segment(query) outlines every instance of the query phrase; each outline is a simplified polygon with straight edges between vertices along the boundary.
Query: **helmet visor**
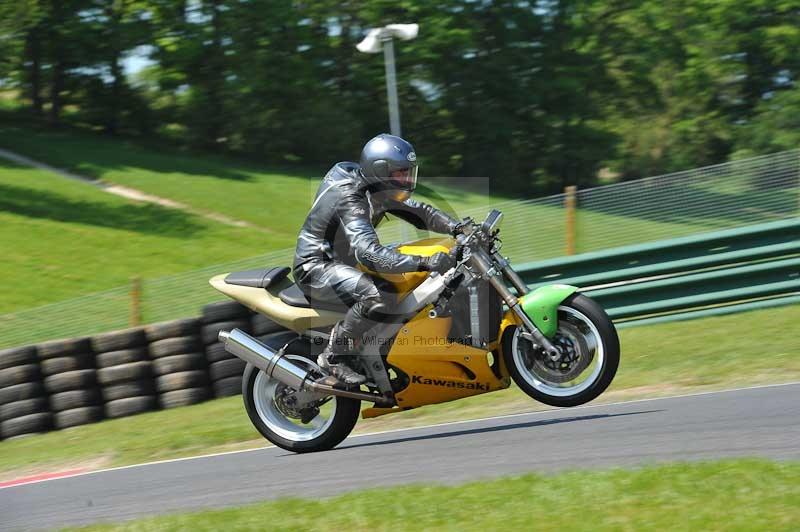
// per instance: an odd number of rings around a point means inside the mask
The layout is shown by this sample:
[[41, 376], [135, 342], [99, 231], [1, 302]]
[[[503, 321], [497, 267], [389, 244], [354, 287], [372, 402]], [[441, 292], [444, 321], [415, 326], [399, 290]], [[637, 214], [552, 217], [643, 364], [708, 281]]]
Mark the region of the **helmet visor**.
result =
[[417, 182], [418, 166], [414, 165], [406, 169], [391, 170], [389, 178], [397, 188], [410, 191], [414, 191], [416, 187]]

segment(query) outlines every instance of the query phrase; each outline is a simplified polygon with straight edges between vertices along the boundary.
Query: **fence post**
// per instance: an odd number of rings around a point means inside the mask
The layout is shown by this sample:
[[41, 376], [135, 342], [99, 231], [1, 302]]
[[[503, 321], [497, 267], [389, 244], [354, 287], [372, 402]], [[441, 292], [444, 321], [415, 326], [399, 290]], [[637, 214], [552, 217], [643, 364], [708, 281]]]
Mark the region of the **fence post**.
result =
[[576, 196], [576, 186], [568, 186], [564, 188], [565, 226], [565, 249], [566, 255], [574, 255], [576, 251], [576, 233], [575, 218]]
[[130, 308], [129, 325], [133, 327], [141, 325], [142, 321], [141, 304], [142, 288], [141, 277], [131, 277], [130, 296]]

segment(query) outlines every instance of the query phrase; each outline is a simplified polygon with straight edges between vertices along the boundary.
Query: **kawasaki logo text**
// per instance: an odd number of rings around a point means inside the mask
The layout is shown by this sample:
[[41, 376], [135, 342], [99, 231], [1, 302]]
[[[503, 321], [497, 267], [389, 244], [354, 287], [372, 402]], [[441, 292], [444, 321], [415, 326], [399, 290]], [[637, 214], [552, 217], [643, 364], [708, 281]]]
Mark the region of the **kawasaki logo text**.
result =
[[471, 389], [485, 391], [489, 391], [489, 385], [479, 383], [451, 381], [436, 379], [424, 378], [415, 374], [412, 378], [412, 383], [455, 388]]

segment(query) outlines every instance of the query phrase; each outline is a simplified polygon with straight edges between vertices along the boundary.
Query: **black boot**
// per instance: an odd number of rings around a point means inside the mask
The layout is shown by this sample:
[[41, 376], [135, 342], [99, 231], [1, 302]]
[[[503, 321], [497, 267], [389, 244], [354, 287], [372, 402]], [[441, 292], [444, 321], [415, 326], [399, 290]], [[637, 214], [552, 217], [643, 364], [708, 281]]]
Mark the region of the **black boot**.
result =
[[353, 387], [358, 386], [366, 382], [366, 377], [360, 374], [347, 365], [345, 361], [352, 360], [359, 355], [360, 350], [356, 344], [356, 339], [346, 333], [341, 327], [341, 323], [337, 323], [332, 329], [328, 345], [325, 349], [318, 357], [317, 362], [319, 366], [327, 371], [342, 383], [348, 387]]

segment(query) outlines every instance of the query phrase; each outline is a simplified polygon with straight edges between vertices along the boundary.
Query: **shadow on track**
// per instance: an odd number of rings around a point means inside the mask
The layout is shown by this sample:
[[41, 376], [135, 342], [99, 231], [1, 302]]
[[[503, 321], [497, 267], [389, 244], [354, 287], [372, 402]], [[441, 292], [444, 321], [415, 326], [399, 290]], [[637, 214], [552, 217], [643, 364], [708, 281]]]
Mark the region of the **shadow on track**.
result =
[[538, 427], [557, 424], [601, 419], [633, 415], [661, 412], [664, 410], [648, 410], [646, 411], [640, 411], [616, 414], [602, 414], [568, 417], [519, 423], [490, 427], [460, 430], [452, 432], [417, 436], [412, 436], [381, 441], [358, 444], [346, 445], [337, 448], [336, 450], [340, 450], [381, 445], [400, 443], [423, 440], [428, 440], [462, 436], [466, 435], [487, 433], [525, 428]]
[[[356, 443], [349, 445], [343, 445], [327, 452], [341, 451], [358, 448], [426, 440], [430, 440], [501, 431], [544, 426], [566, 423], [595, 420], [618, 417], [663, 412], [663, 408], [657, 410], [648, 410], [614, 414], [602, 414], [568, 417], [519, 423], [490, 427], [467, 429], [449, 432], [416, 436], [403, 437], [373, 442], [361, 443]], [[292, 453], [288, 453], [280, 456], [304, 456]]]

